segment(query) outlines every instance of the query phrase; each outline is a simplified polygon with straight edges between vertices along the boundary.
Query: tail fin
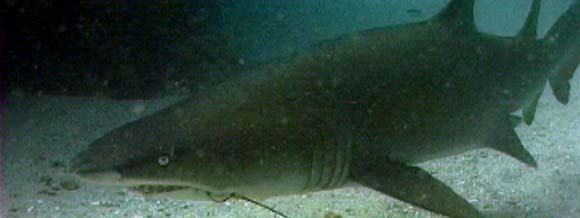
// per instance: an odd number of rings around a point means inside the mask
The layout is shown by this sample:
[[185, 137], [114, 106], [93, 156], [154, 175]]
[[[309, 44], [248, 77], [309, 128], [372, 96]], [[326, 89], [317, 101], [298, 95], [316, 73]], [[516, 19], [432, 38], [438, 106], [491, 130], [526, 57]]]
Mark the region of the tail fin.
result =
[[[561, 66], [561, 70], [552, 75], [549, 79], [550, 85], [556, 98], [559, 102], [563, 104], [567, 104], [569, 100], [569, 95], [571, 87], [569, 82], [571, 78], [572, 78], [576, 68], [578, 67], [580, 60], [580, 55], [576, 55], [576, 63], [570, 62], [567, 64]], [[580, 47], [577, 46], [576, 50], [580, 50]]]
[[553, 26], [545, 37], [542, 42], [544, 48], [547, 53], [546, 64], [550, 70], [549, 75], [550, 75], [549, 82], [555, 96], [561, 103], [566, 104], [569, 99], [570, 86], [569, 81], [573, 76], [574, 72], [580, 63], [580, 1], [575, 1]]

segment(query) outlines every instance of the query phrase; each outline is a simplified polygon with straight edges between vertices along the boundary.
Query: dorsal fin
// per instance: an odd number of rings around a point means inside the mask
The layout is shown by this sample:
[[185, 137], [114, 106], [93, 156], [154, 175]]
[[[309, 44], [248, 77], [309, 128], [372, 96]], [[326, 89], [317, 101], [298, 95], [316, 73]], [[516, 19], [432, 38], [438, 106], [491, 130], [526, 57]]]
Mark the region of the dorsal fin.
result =
[[517, 35], [517, 39], [518, 38], [527, 44], [531, 44], [532, 43], [536, 40], [537, 34], [537, 27], [539, 18], [539, 14], [541, 6], [541, 1], [539, 0], [533, 0], [529, 14], [522, 28]]
[[473, 12], [475, 0], [453, 0], [437, 15], [437, 19], [438, 19], [459, 29], [462, 29], [466, 31], [476, 31], [477, 29], [475, 25], [474, 16]]

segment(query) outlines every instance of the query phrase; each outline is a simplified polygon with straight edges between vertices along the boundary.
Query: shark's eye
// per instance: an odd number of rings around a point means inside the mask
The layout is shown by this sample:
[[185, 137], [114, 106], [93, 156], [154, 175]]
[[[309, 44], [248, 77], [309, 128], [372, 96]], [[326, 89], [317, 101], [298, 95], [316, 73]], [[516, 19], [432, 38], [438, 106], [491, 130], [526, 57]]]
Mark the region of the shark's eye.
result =
[[168, 156], [164, 155], [162, 157], [161, 155], [158, 159], [158, 162], [160, 166], [167, 166], [169, 164], [169, 160], [170, 161]]

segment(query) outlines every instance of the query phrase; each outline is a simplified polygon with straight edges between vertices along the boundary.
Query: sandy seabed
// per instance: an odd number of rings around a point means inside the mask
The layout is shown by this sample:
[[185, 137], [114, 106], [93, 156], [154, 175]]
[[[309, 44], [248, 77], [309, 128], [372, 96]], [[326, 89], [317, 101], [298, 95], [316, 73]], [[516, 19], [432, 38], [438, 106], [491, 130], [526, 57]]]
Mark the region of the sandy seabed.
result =
[[[3, 116], [2, 200], [3, 204], [2, 217], [26, 218], [31, 217], [117, 217], [140, 218], [167, 217], [190, 218], [223, 217], [241, 218], [250, 217], [277, 217], [271, 212], [243, 201], [232, 201], [221, 203], [146, 199], [121, 187], [95, 185], [78, 182], [66, 169], [66, 164], [74, 155], [87, 147], [94, 140], [114, 128], [178, 101], [179, 97], [145, 101], [115, 101], [103, 99], [45, 96], [26, 96], [13, 94], [8, 97]], [[569, 105], [558, 104], [548, 87], [540, 100], [533, 125], [517, 127], [517, 132], [525, 146], [535, 157], [539, 165], [537, 169], [530, 168], [507, 156], [491, 150], [479, 150], [426, 163], [421, 166], [446, 183], [491, 217], [562, 218], [580, 216], [580, 71], [572, 81], [572, 91]], [[363, 187], [350, 187], [337, 190], [269, 199], [262, 202], [293, 218], [368, 217], [402, 218], [415, 217], [443, 217], [411, 206]]]

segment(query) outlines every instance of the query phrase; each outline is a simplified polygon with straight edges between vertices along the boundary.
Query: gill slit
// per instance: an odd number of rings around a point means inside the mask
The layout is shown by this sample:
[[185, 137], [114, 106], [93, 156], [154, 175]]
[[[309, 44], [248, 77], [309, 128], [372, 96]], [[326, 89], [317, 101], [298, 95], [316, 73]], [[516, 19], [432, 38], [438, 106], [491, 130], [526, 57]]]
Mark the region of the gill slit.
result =
[[307, 191], [311, 191], [332, 188], [338, 187], [346, 181], [349, 173], [350, 167], [352, 140], [351, 135], [347, 134], [345, 135], [340, 135], [334, 143], [325, 143], [313, 151], [312, 157], [310, 174], [303, 190]]

